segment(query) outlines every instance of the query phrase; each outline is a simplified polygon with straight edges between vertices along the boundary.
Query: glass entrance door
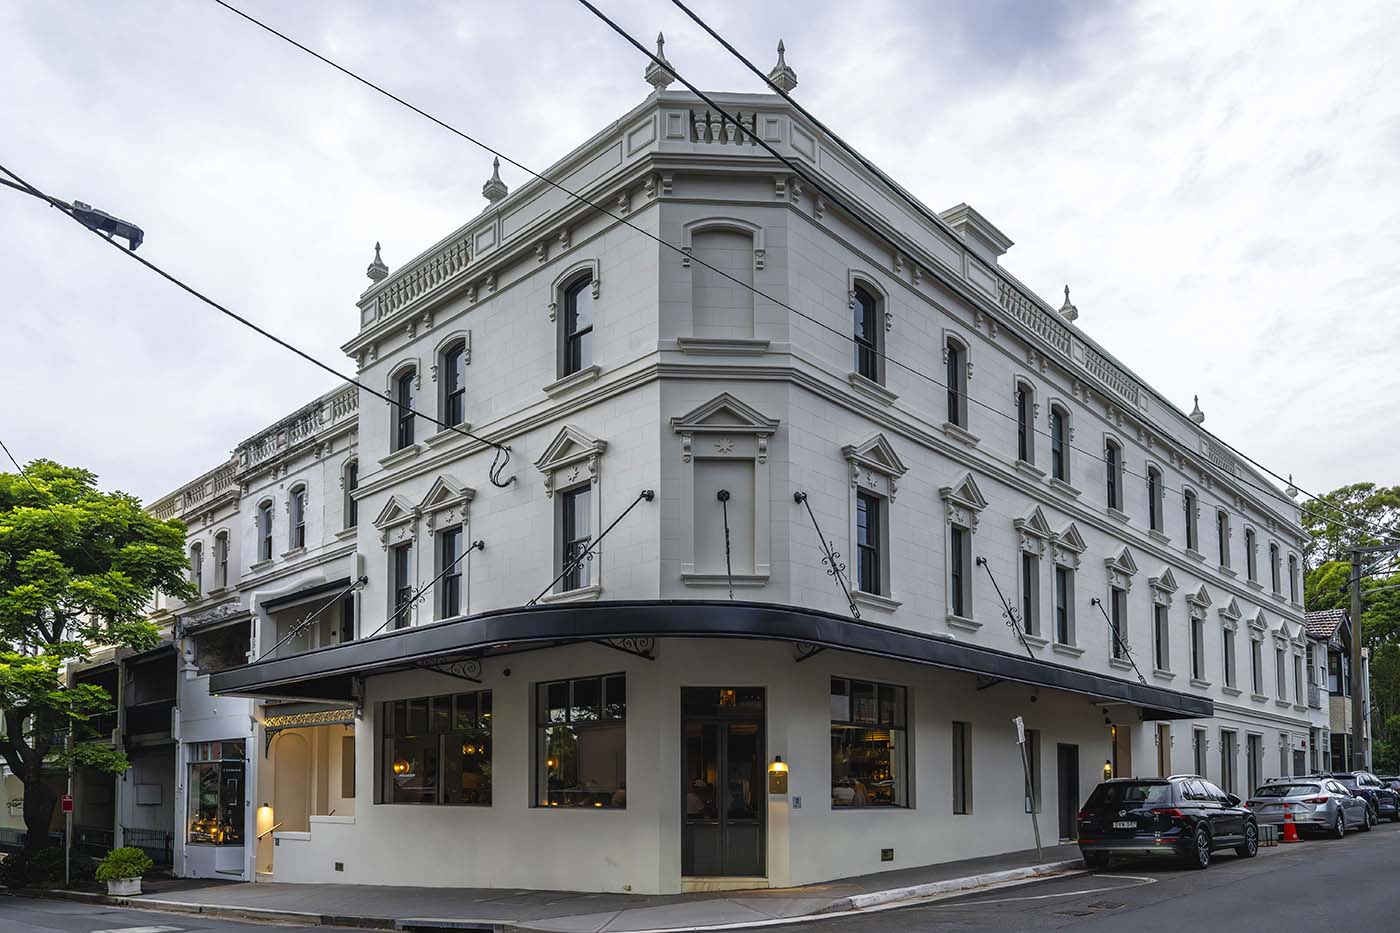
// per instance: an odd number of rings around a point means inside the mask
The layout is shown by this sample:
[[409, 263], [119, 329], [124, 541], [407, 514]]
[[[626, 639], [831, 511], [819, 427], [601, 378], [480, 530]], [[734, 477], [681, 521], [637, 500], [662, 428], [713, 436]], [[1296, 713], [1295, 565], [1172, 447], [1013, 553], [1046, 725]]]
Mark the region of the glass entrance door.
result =
[[766, 808], [765, 760], [763, 736], [763, 694], [761, 689], [685, 688], [683, 692], [683, 844], [682, 873], [687, 876], [754, 877], [764, 876], [764, 835]]

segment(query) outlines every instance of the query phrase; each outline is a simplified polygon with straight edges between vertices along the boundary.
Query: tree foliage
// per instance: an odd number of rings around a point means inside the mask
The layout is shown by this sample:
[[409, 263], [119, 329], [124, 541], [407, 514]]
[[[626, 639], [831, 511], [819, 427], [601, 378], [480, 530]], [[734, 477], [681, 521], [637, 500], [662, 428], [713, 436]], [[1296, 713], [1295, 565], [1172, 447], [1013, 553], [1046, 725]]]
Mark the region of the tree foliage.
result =
[[101, 686], [65, 683], [64, 664], [85, 659], [95, 646], [113, 646], [144, 650], [157, 644], [158, 632], [145, 618], [154, 591], [185, 598], [193, 595], [186, 580], [185, 529], [180, 522], [155, 520], [130, 494], [99, 491], [95, 474], [42, 459], [29, 465], [22, 474], [0, 473], [0, 712], [0, 756], [25, 785], [26, 848], [37, 848], [45, 837], [55, 794], [45, 772], [72, 762], [119, 774], [129, 766], [124, 755], [109, 746], [88, 743], [65, 747], [72, 726], [113, 708], [113, 700]]

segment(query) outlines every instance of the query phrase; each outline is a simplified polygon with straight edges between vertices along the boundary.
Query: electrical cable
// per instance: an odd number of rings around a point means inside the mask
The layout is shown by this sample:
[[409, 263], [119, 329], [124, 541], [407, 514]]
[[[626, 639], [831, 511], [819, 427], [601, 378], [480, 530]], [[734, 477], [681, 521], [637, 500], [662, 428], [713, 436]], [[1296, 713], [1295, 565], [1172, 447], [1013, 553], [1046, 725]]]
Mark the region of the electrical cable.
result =
[[0, 171], [22, 185], [26, 192], [44, 200], [84, 228], [122, 253], [221, 313], [339, 379], [383, 400], [402, 412], [408, 412], [450, 431], [495, 448], [496, 455], [489, 473], [492, 484], [503, 488], [515, 480], [513, 476], [504, 481], [499, 480], [500, 473], [509, 462], [511, 448], [408, 406], [387, 394], [371, 387], [323, 362], [289, 342], [214, 300], [179, 278], [134, 252], [126, 249], [82, 222], [65, 203], [43, 192], [0, 163]]

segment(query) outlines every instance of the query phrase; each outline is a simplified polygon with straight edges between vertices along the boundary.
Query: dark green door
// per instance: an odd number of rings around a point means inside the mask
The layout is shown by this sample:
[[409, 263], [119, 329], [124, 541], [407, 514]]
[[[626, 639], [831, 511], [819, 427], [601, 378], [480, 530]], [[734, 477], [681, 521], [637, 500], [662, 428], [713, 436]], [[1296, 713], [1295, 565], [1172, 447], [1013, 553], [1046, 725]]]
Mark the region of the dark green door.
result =
[[682, 763], [683, 843], [682, 873], [687, 876], [751, 877], [764, 875], [766, 787], [761, 688], [683, 688], [683, 759]]

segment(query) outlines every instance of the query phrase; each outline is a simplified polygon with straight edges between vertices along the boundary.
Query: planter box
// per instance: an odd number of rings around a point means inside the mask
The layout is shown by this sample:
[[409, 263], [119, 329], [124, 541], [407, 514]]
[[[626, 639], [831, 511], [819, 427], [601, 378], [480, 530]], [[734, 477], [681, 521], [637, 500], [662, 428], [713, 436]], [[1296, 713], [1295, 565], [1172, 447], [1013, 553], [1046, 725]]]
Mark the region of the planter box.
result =
[[107, 880], [107, 893], [111, 896], [132, 896], [141, 894], [141, 877]]

